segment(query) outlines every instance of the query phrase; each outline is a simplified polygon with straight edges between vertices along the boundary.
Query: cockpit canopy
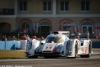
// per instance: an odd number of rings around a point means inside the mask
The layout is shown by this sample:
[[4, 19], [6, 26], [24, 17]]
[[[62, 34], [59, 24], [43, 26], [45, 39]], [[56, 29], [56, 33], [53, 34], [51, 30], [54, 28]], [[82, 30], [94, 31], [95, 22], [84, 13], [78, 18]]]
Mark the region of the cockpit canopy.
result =
[[61, 34], [55, 34], [57, 35], [52, 34], [52, 35], [47, 36], [46, 41], [46, 43], [60, 43], [66, 41], [64, 40], [68, 40], [70, 39], [66, 36]]

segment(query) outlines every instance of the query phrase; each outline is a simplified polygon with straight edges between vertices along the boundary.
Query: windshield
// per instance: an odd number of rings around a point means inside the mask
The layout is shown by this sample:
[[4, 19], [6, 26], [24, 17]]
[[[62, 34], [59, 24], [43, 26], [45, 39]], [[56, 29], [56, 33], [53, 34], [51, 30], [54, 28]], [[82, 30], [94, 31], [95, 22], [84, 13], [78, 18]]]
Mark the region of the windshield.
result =
[[56, 36], [58, 37], [49, 37], [46, 39], [46, 43], [57, 43], [64, 42], [64, 38], [60, 37]]

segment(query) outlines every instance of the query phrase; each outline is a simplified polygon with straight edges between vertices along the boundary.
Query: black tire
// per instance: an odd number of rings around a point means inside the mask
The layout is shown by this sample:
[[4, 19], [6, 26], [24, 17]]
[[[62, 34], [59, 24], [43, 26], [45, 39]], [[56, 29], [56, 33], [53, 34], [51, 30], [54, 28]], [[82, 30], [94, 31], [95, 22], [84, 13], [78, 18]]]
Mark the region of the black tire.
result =
[[28, 56], [28, 58], [38, 58], [38, 56]]
[[89, 45], [89, 53], [88, 53], [87, 57], [88, 59], [91, 55], [91, 45]]
[[76, 41], [75, 50], [75, 57], [73, 58], [76, 58], [78, 53], [78, 46]]
[[38, 56], [33, 56], [33, 58], [38, 58]]
[[57, 58], [59, 56], [44, 56], [44, 58]]

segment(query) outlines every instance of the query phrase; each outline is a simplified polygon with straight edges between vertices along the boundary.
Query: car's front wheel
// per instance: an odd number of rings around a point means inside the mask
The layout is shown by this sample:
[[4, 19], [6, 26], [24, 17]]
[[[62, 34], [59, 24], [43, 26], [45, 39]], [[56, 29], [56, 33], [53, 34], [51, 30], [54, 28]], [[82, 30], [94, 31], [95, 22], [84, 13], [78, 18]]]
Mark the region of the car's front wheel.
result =
[[28, 56], [28, 58], [38, 58], [38, 56]]

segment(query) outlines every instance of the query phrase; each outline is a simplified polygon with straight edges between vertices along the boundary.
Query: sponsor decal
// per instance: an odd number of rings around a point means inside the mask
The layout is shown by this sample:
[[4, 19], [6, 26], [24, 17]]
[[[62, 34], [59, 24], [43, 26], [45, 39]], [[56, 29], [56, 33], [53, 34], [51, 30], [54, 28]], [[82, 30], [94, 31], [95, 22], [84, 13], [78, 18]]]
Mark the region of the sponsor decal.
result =
[[84, 52], [83, 54], [87, 54], [88, 52], [88, 47], [85, 47]]
[[86, 44], [89, 44], [89, 42], [86, 42]]
[[85, 53], [88, 53], [88, 47], [85, 47]]

